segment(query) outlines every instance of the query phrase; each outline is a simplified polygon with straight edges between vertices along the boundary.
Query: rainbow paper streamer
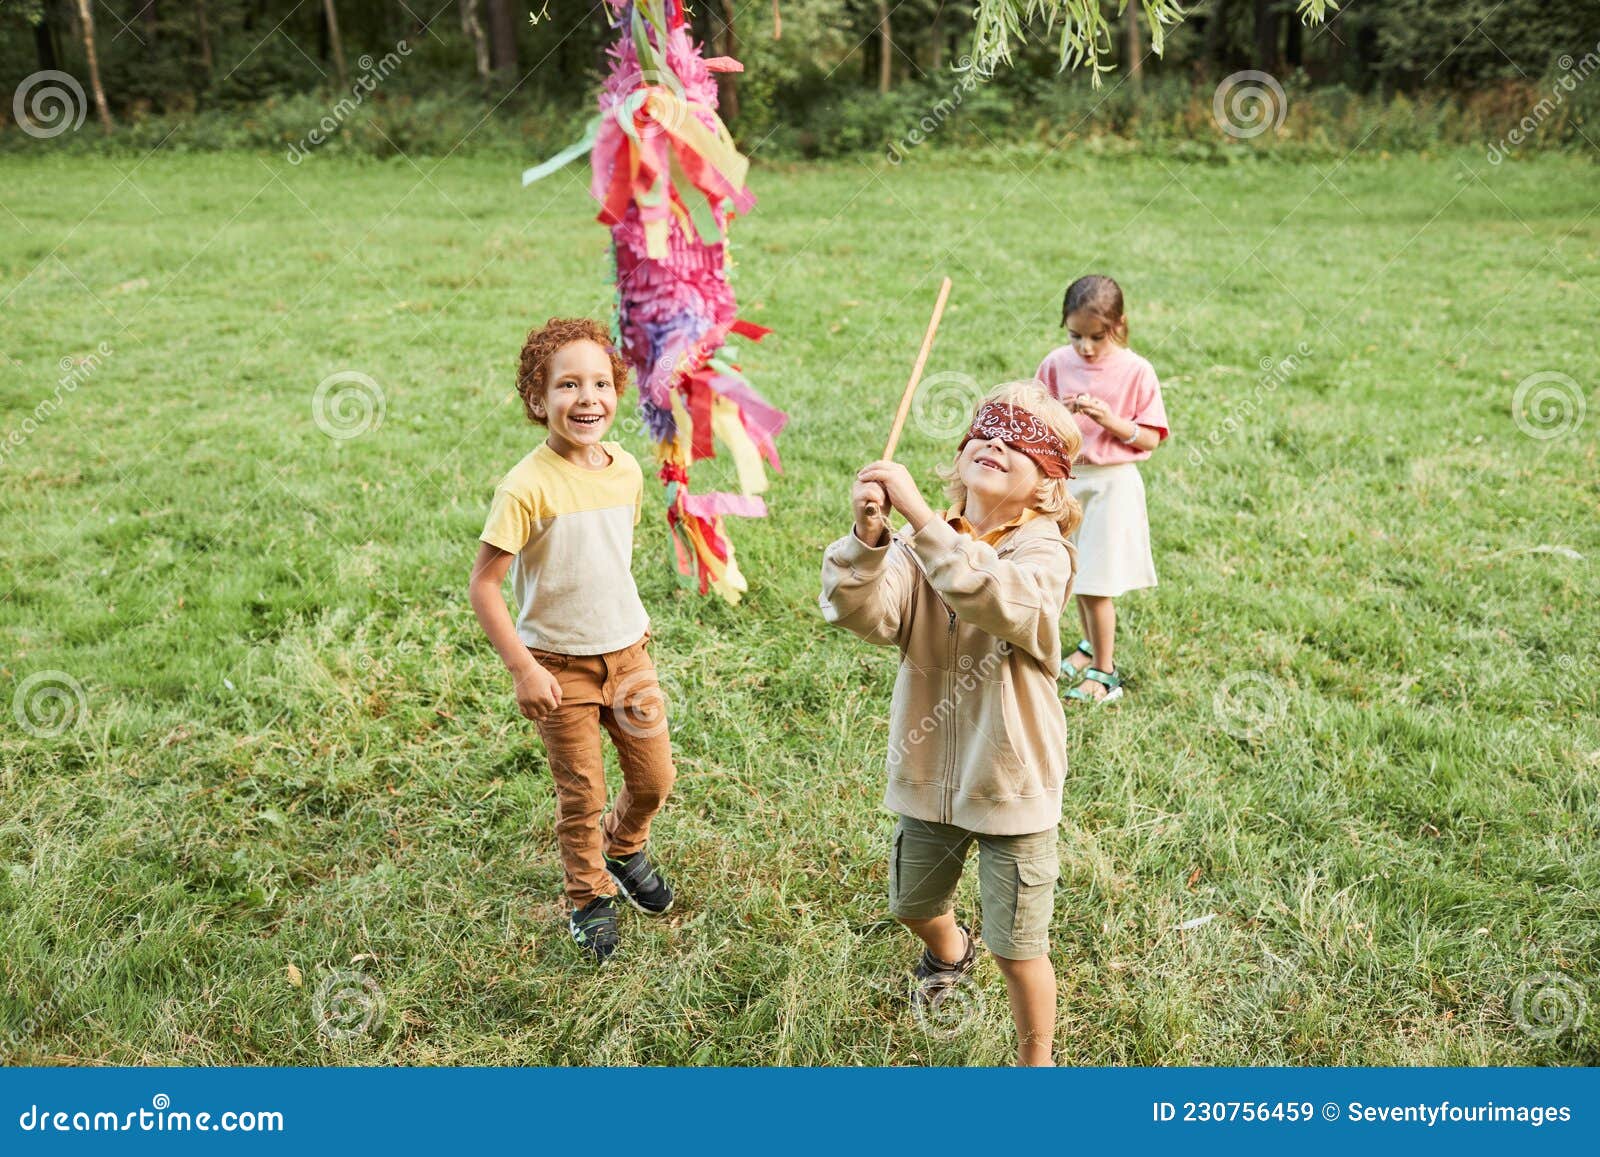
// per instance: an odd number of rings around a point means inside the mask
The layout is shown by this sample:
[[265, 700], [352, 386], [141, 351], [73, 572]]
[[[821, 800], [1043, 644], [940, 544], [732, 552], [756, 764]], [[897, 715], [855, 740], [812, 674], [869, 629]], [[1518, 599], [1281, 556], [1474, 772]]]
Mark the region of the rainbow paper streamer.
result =
[[[591, 192], [602, 207], [597, 219], [611, 228], [618, 308], [617, 337], [638, 381], [642, 415], [655, 449], [678, 572], [735, 604], [747, 587], [723, 523], [726, 516], [764, 517], [767, 464], [782, 471], [775, 442], [788, 417], [761, 397], [723, 350], [731, 334], [758, 341], [771, 331], [740, 319], [729, 278], [728, 225], [756, 201], [745, 185], [749, 165], [718, 115], [714, 72], [743, 71], [740, 63], [725, 57], [706, 59], [689, 36], [681, 0], [608, 0], [617, 37], [597, 116], [583, 141], [523, 175], [527, 185], [588, 151], [592, 169]], [[719, 441], [733, 460], [741, 492], [693, 493], [688, 472], [693, 462], [715, 456]]]

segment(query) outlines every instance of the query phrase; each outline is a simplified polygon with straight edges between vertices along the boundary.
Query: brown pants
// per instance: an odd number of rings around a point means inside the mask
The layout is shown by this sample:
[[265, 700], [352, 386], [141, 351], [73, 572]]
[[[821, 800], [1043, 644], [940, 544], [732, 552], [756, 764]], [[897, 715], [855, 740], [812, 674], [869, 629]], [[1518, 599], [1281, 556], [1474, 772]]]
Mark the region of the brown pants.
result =
[[[557, 798], [557, 829], [568, 899], [579, 908], [599, 896], [615, 894], [617, 888], [606, 872], [602, 856], [625, 857], [645, 847], [651, 824], [676, 779], [667, 724], [667, 704], [647, 648], [649, 635], [632, 646], [603, 655], [571, 656], [530, 649], [535, 659], [555, 676], [561, 688], [562, 706], [537, 724], [547, 752]], [[611, 736], [619, 758], [624, 784], [602, 829], [600, 821], [608, 797], [600, 732], [602, 725]]]

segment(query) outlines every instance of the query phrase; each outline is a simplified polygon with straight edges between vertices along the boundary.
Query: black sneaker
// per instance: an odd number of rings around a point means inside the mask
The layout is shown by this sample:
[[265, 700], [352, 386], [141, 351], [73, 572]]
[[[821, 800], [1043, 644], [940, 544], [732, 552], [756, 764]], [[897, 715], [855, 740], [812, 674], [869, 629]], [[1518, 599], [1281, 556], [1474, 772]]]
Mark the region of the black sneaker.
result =
[[632, 906], [647, 915], [660, 916], [669, 911], [674, 903], [674, 894], [671, 888], [647, 858], [645, 851], [641, 850], [621, 860], [605, 856], [605, 865], [608, 873], [618, 886], [621, 894]]
[[618, 948], [620, 940], [617, 924], [615, 898], [602, 895], [583, 907], [572, 911], [569, 918], [569, 928], [574, 941], [598, 963], [604, 964]]
[[911, 996], [913, 1007], [930, 1011], [936, 1009], [945, 996], [974, 971], [977, 958], [976, 941], [967, 925], [958, 925], [967, 942], [966, 950], [960, 959], [953, 963], [941, 960], [925, 948], [914, 972], [914, 983]]

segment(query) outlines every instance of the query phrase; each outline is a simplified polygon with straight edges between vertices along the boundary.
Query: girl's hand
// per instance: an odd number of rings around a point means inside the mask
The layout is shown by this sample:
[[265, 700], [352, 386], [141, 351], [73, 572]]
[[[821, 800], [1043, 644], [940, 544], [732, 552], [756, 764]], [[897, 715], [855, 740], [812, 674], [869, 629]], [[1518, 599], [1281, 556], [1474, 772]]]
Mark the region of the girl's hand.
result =
[[904, 516], [915, 533], [936, 516], [924, 500], [909, 472], [903, 465], [892, 461], [877, 461], [863, 468], [858, 474], [858, 481], [879, 484], [886, 494], [890, 505]]
[[1109, 408], [1104, 400], [1087, 393], [1081, 393], [1072, 400], [1071, 407], [1074, 412], [1083, 414], [1100, 424], [1104, 425], [1105, 421], [1110, 415]]
[[551, 671], [534, 661], [530, 667], [514, 674], [515, 692], [519, 710], [524, 717], [536, 721], [544, 719], [561, 705], [561, 691], [559, 683]]
[[864, 544], [874, 547], [880, 546], [888, 531], [888, 500], [884, 488], [878, 483], [858, 480], [852, 486], [851, 499], [854, 516], [854, 533]]

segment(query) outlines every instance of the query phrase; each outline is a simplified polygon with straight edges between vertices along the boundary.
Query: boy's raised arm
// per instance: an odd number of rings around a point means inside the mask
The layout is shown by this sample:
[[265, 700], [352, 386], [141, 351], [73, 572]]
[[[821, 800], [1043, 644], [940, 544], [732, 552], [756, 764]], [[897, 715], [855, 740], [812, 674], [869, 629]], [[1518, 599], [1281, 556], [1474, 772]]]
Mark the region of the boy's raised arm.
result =
[[927, 522], [910, 543], [925, 567], [930, 582], [960, 619], [1008, 642], [1046, 663], [1059, 659], [1059, 621], [1070, 586], [1073, 571], [1072, 556], [1065, 542], [1057, 539], [1042, 539], [1022, 544], [1009, 558], [1001, 558], [992, 546], [960, 533], [940, 519]]
[[878, 645], [896, 645], [914, 581], [913, 565], [902, 550], [894, 550], [884, 510], [886, 497], [876, 484], [857, 482], [851, 492], [856, 522], [851, 532], [825, 549], [822, 570], [822, 590], [818, 601], [825, 620]]

